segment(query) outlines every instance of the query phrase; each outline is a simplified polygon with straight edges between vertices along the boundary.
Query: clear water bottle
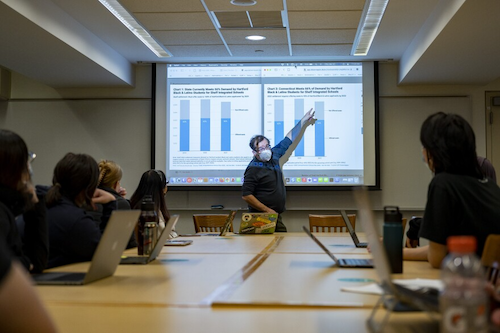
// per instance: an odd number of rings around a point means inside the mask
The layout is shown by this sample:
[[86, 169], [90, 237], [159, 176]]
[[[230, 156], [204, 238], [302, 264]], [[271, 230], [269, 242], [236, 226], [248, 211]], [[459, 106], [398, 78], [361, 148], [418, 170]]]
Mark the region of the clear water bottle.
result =
[[480, 333], [488, 331], [488, 297], [485, 288], [485, 281], [484, 270], [479, 259], [475, 254], [476, 246], [476, 241], [475, 237], [469, 236], [453, 236], [448, 238], [447, 242], [449, 253], [442, 262], [441, 273], [444, 289], [440, 296], [440, 311], [442, 315], [441, 326], [441, 333], [455, 333], [461, 332], [473, 333]]

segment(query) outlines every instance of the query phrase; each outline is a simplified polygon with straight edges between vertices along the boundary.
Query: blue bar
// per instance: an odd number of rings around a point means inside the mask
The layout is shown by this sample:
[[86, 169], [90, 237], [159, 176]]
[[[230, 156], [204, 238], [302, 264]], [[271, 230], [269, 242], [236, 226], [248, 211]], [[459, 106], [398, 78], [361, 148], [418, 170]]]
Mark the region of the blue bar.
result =
[[200, 135], [200, 151], [210, 151], [210, 100], [205, 99], [200, 101], [201, 103], [201, 114]]
[[[304, 110], [304, 100], [302, 99], [295, 99], [295, 124], [296, 124], [301, 121], [301, 120], [305, 113]], [[301, 140], [298, 144], [295, 150], [295, 156], [304, 156], [304, 141], [302, 137]]]
[[284, 137], [284, 100], [275, 100], [274, 106], [275, 112], [275, 132], [274, 145], [275, 145], [281, 141]]
[[190, 113], [190, 102], [187, 100], [180, 100], [180, 133], [179, 137], [180, 141], [180, 151], [189, 151], [190, 141], [189, 143], [190, 131], [190, 123], [189, 119]]
[[231, 102], [222, 102], [221, 105], [221, 151], [230, 151], [231, 149]]
[[325, 127], [324, 129], [325, 124], [324, 119], [324, 102], [315, 102], [315, 113], [316, 121], [314, 126], [315, 130], [315, 156], [325, 156], [325, 140], [324, 135]]

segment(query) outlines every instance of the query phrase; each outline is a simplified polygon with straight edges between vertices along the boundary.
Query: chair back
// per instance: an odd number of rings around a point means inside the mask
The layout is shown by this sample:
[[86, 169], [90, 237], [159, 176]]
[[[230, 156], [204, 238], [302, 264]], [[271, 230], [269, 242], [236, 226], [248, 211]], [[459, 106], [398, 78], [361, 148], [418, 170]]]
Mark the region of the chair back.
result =
[[[222, 227], [223, 227], [228, 216], [227, 214], [193, 214], [193, 220], [196, 233], [201, 232], [220, 232]], [[230, 229], [231, 233], [233, 231], [233, 227], [231, 223]]]
[[481, 258], [482, 265], [486, 268], [486, 274], [488, 280], [495, 280], [498, 276], [498, 272], [499, 268], [498, 266], [500, 262], [500, 234], [491, 234], [487, 237]]
[[[309, 229], [313, 232], [348, 232], [344, 221], [341, 215], [319, 215], [309, 214]], [[355, 228], [356, 216], [355, 214], [347, 214], [348, 217], [354, 229]]]

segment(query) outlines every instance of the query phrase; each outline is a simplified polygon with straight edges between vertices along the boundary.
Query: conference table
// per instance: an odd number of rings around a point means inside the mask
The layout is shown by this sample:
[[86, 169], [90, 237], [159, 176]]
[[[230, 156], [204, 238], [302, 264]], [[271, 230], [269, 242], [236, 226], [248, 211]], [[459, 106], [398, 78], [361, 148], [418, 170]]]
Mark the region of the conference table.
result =
[[[272, 235], [193, 236], [184, 238], [194, 240], [191, 245], [179, 247], [165, 246], [157, 259], [146, 265], [119, 265], [113, 276], [82, 286], [37, 286], [38, 293], [62, 332], [211, 332], [215, 333], [236, 332], [368, 332], [366, 321], [380, 297], [379, 295], [342, 291], [343, 288], [362, 286], [379, 280], [374, 269], [348, 268], [337, 268], [331, 259], [305, 233], [276, 233]], [[438, 331], [437, 317], [421, 312], [402, 313], [391, 313], [384, 331]], [[339, 258], [367, 258], [371, 256], [366, 249], [355, 247], [348, 233], [317, 233], [318, 238]], [[433, 269], [427, 262], [410, 262], [404, 261], [403, 274], [395, 274], [393, 278], [439, 278], [439, 270]], [[49, 271], [87, 271], [89, 262], [54, 268]], [[376, 313], [376, 320], [382, 320], [386, 310], [382, 308]], [[137, 249], [128, 249], [124, 254], [133, 255]]]

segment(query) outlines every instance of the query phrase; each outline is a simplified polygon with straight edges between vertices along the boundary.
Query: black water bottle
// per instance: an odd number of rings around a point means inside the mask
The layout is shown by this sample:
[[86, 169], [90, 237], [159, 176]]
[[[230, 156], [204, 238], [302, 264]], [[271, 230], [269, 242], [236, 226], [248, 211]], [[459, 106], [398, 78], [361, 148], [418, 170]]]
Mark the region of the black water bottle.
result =
[[390, 206], [386, 206], [384, 209], [383, 242], [387, 254], [392, 273], [402, 273], [403, 269], [403, 262], [402, 258], [403, 250], [402, 241], [403, 237], [402, 222], [402, 215], [400, 212], [398, 207]]
[[138, 246], [138, 255], [149, 255], [152, 248], [155, 244], [157, 230], [158, 220], [158, 216], [155, 210], [155, 204], [153, 200], [151, 195], [145, 195], [141, 204], [141, 214], [138, 223], [136, 227], [136, 238]]

